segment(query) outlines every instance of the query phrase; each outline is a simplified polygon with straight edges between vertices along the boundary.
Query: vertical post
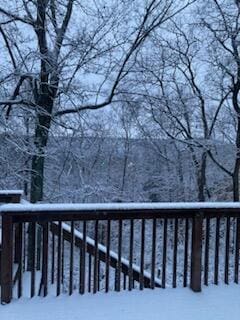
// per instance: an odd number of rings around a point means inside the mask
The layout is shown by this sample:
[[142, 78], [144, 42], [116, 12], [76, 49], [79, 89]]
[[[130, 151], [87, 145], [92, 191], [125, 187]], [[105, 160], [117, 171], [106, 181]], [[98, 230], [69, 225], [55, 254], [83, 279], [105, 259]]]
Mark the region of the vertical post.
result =
[[13, 281], [12, 277], [13, 259], [13, 229], [12, 216], [5, 214], [2, 217], [2, 246], [1, 269], [1, 303], [3, 304], [10, 303], [12, 298], [12, 291]]
[[18, 237], [19, 245], [19, 250], [18, 265], [19, 263], [18, 270], [18, 297], [19, 299], [22, 295], [22, 281], [23, 263], [23, 223], [19, 223], [19, 239]]
[[48, 293], [48, 261], [49, 251], [48, 253], [49, 245], [49, 226], [48, 222], [44, 222], [43, 225], [43, 234], [42, 259], [42, 275], [43, 289], [44, 297], [46, 297]]
[[14, 246], [15, 250], [14, 248], [14, 263], [19, 263], [20, 261], [21, 254], [21, 250], [20, 237], [21, 237], [20, 232], [20, 226], [19, 223], [15, 224], [14, 232], [15, 231], [14, 237], [15, 241]]
[[[15, 237], [14, 252], [14, 263], [19, 263], [20, 261], [21, 254], [21, 250], [20, 237], [21, 237], [20, 232], [20, 224], [18, 223], [16, 224], [15, 225], [15, 232], [14, 239]], [[22, 194], [20, 191], [20, 193], [16, 193], [11, 195], [8, 196], [10, 196], [9, 201], [9, 203], [19, 203], [21, 202], [21, 198]]]
[[195, 214], [195, 215], [192, 222], [192, 241], [191, 262], [191, 280], [190, 285], [191, 289], [195, 292], [201, 292], [201, 276], [202, 254], [202, 248], [203, 216], [203, 212], [199, 212]]

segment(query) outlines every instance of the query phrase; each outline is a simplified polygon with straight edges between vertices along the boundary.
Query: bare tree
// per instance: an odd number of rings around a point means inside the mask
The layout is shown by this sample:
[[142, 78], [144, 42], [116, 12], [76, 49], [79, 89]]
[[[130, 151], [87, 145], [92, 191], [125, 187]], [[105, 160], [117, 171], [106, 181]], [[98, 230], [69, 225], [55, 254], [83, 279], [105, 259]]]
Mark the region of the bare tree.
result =
[[[100, 109], [118, 100], [118, 89], [121, 83], [129, 74], [133, 66], [137, 54], [152, 32], [194, 2], [195, 0], [178, 1], [168, 0], [162, 1], [156, 0], [142, 1], [101, 1], [97, 3], [93, 1], [53, 0], [15, 0], [8, 10], [0, 5], [0, 31], [6, 52], [12, 64], [11, 73], [6, 72], [2, 80], [7, 92], [6, 97], [0, 101], [0, 105], [5, 109], [7, 118], [14, 113], [16, 108], [20, 108], [31, 111], [34, 116], [33, 130], [35, 151], [32, 157], [31, 172], [31, 201], [35, 202], [43, 199], [44, 162], [50, 129], [59, 124], [67, 126], [71, 121], [72, 115], [87, 110], [95, 110]], [[126, 27], [126, 17], [132, 17], [132, 25]], [[88, 82], [92, 82], [92, 88], [83, 83], [83, 79]], [[26, 97], [26, 87], [31, 89]], [[10, 88], [14, 87], [11, 94]]]
[[[224, 166], [221, 161], [218, 160], [213, 153], [209, 153], [212, 160], [220, 169], [231, 177], [233, 182], [233, 197], [234, 201], [239, 201], [239, 182], [240, 160], [240, 107], [239, 103], [240, 83], [240, 53], [239, 49], [240, 37], [240, 5], [239, 1], [231, 0], [226, 3], [218, 0], [212, 0], [209, 4], [208, 9], [200, 6], [199, 12], [200, 22], [208, 36], [205, 41], [207, 41], [209, 50], [208, 49], [209, 58], [212, 68], [212, 78], [216, 85], [219, 89], [229, 93], [228, 98], [225, 102], [226, 107], [231, 106], [235, 129], [227, 133], [229, 136], [234, 137], [235, 151], [235, 158], [233, 168], [229, 169]], [[219, 83], [218, 79], [224, 79], [222, 80], [219, 87]]]
[[198, 193], [198, 200], [203, 201], [210, 196], [207, 186], [207, 179], [206, 174], [208, 153], [211, 154], [211, 150], [214, 143], [213, 139], [216, 132], [216, 126], [219, 118], [222, 112], [223, 106], [229, 94], [229, 90], [219, 90], [218, 95], [212, 98], [209, 93], [209, 89], [203, 81], [206, 65], [202, 56], [202, 51], [200, 46], [200, 42], [189, 29], [189, 25], [173, 22], [169, 27], [169, 34], [164, 38], [156, 33], [153, 38], [153, 44], [159, 47], [156, 51], [152, 50], [151, 56], [143, 59], [139, 66], [143, 75], [140, 81], [144, 89], [142, 97], [145, 109], [151, 117], [152, 121], [159, 131], [158, 136], [162, 138], [169, 138], [179, 144], [185, 145], [190, 152], [196, 172], [196, 181]]

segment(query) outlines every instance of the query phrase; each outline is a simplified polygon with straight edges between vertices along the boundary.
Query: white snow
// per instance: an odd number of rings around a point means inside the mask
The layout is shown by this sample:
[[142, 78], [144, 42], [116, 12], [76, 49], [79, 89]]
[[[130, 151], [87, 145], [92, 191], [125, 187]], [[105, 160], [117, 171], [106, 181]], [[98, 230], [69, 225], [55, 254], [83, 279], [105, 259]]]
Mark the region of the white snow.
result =
[[23, 191], [21, 190], [0, 190], [0, 195], [14, 195], [16, 194], [23, 195]]
[[104, 211], [113, 210], [117, 210], [121, 211], [134, 210], [161, 209], [200, 209], [215, 209], [219, 208], [224, 209], [240, 209], [240, 202], [175, 202], [163, 202], [159, 203], [102, 203], [80, 204], [68, 204], [64, 203], [50, 204], [5, 204], [0, 207], [0, 212], [7, 212], [42, 211], [73, 211], [106, 210]]
[[239, 301], [240, 293], [240, 286], [235, 285], [223, 286], [218, 286], [204, 287], [203, 293], [194, 293], [189, 289], [156, 289], [153, 291], [147, 289], [142, 292], [138, 291], [131, 292], [111, 293], [101, 293], [94, 295], [89, 294], [82, 296], [75, 294], [71, 297], [67, 296], [40, 298], [14, 300], [10, 305], [0, 306], [0, 319], [5, 320], [95, 320], [184, 320], [239, 320], [240, 316], [240, 305]]

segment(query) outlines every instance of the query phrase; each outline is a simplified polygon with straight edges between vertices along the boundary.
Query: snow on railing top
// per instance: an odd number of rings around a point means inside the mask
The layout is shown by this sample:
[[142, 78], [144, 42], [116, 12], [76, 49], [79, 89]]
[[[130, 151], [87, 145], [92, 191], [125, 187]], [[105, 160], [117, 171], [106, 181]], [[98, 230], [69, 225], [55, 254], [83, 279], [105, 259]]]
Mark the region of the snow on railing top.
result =
[[47, 212], [68, 211], [109, 211], [114, 210], [119, 211], [142, 210], [173, 210], [177, 209], [181, 210], [186, 209], [190, 210], [213, 209], [240, 209], [240, 202], [181, 202], [171, 203], [167, 202], [155, 203], [112, 203], [76, 204], [68, 204], [64, 203], [52, 204], [32, 204], [24, 202], [26, 203], [14, 204], [6, 204], [1, 206], [0, 212], [39, 212], [43, 211]]
[[23, 191], [21, 190], [0, 190], [0, 195], [23, 195]]

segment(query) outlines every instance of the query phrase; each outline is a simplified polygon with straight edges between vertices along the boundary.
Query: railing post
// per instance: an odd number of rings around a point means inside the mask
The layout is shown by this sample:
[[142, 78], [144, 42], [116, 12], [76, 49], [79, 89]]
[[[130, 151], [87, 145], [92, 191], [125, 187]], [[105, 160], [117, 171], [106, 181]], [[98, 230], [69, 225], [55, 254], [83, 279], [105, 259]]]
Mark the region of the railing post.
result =
[[21, 249], [20, 236], [21, 238], [20, 231], [20, 226], [18, 222], [16, 225], [15, 223], [14, 230], [14, 240], [15, 238], [14, 243], [14, 263], [19, 263], [20, 261], [21, 253]]
[[2, 245], [1, 268], [1, 302], [2, 304], [9, 303], [11, 302], [12, 296], [13, 278], [12, 280], [13, 258], [13, 229], [12, 216], [5, 214], [4, 214], [2, 218]]
[[202, 249], [203, 217], [203, 212], [199, 212], [195, 214], [195, 215], [192, 222], [192, 240], [191, 261], [191, 278], [190, 285], [191, 289], [195, 292], [200, 292], [201, 290], [201, 278], [202, 256]]

